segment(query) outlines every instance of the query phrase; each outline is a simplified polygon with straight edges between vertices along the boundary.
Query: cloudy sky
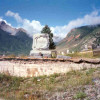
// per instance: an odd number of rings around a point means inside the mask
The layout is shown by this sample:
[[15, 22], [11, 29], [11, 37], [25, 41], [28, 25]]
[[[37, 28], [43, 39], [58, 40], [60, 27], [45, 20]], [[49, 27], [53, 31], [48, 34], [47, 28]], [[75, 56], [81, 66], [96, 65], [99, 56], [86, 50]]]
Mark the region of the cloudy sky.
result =
[[49, 25], [51, 29], [55, 36], [56, 35], [61, 37], [65, 37], [68, 32], [73, 28], [74, 28], [85, 25], [93, 25], [100, 24], [100, 0], [0, 0], [0, 20], [4, 20], [12, 26], [15, 27], [21, 27], [27, 30], [30, 35], [32, 35], [35, 33], [39, 33], [45, 24]]

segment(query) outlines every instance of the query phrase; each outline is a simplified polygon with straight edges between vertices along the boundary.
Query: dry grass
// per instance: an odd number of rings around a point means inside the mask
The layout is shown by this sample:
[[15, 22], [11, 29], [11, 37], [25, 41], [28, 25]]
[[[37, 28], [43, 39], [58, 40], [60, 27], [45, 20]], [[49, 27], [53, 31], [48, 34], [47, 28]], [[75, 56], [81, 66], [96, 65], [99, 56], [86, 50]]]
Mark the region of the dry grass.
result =
[[9, 58], [16, 58], [16, 55], [12, 54], [10, 55], [6, 56]]
[[93, 56], [93, 52], [86, 52], [80, 53], [82, 52], [78, 52], [71, 54], [67, 54], [66, 56], [74, 57], [81, 58], [96, 58], [100, 57], [99, 55], [97, 56]]
[[[47, 94], [45, 93], [50, 93], [52, 96], [52, 93], [59, 92], [63, 92], [67, 90], [67, 89], [71, 90], [76, 87], [87, 85], [94, 84], [92, 80], [97, 77], [99, 77], [100, 79], [100, 68], [95, 68], [97, 69], [91, 68], [93, 69], [86, 69], [79, 71], [75, 71], [73, 70], [65, 74], [55, 74], [48, 76], [44, 76], [28, 78], [15, 77], [3, 75], [4, 74], [0, 74], [0, 96], [3, 97], [4, 97], [9, 100], [21, 100], [25, 99], [30, 100], [46, 100], [45, 95]], [[82, 93], [80, 94], [80, 93], [76, 95], [80, 96], [85, 96]], [[75, 92], [77, 92], [76, 90]]]

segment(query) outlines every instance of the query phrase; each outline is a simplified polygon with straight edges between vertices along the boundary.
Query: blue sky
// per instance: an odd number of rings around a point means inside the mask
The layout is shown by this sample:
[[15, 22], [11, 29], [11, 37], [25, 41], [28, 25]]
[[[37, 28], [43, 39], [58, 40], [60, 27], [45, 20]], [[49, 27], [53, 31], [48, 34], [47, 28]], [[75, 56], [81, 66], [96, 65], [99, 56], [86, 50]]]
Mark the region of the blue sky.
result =
[[[98, 17], [98, 21], [99, 20], [100, 14], [99, 15], [100, 5], [100, 0], [0, 0], [0, 17], [5, 20], [13, 26], [16, 27], [22, 27], [26, 29], [26, 30], [30, 30], [29, 33], [32, 33], [39, 32], [44, 25], [47, 24], [49, 25], [55, 34], [67, 34], [67, 33], [71, 28], [68, 30], [68, 27], [67, 30], [65, 29], [70, 23], [71, 22], [80, 19], [85, 19], [83, 18], [87, 15], [91, 17], [92, 15], [92, 13], [94, 13], [93, 17]], [[73, 28], [78, 26], [87, 25], [92, 23], [90, 22], [84, 22], [86, 23], [81, 22], [81, 24], [76, 25], [70, 24], [74, 27], [71, 27]], [[21, 21], [16, 20], [15, 16], [16, 14], [20, 17]], [[91, 24], [94, 24], [98, 24], [99, 23], [95, 22]], [[37, 27], [39, 27], [38, 31], [36, 31], [37, 29]], [[9, 13], [6, 12], [10, 11], [9, 12]], [[29, 25], [29, 26], [26, 25], [30, 24]], [[87, 21], [86, 19], [85, 21]], [[97, 22], [97, 19], [96, 20]]]

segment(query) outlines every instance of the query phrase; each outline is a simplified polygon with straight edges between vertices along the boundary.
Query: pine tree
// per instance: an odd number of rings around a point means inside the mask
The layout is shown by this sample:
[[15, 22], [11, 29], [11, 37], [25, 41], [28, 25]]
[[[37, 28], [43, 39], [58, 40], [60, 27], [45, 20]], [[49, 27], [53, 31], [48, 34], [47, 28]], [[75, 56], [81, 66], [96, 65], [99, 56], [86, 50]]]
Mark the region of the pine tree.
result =
[[46, 26], [42, 29], [41, 33], [46, 34], [50, 35], [49, 36], [49, 43], [50, 41], [49, 49], [55, 49], [55, 43], [53, 41], [53, 33], [51, 33], [51, 31], [49, 27], [47, 26], [49, 25], [44, 25]]

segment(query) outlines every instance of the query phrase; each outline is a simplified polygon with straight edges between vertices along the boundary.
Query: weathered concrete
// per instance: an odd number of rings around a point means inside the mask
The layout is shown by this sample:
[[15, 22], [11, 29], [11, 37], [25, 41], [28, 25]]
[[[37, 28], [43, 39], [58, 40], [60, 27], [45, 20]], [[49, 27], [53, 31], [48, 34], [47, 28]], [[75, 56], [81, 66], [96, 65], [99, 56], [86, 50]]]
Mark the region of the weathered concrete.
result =
[[27, 77], [37, 76], [44, 75], [50, 75], [56, 73], [65, 73], [72, 70], [79, 70], [85, 68], [93, 68], [100, 67], [100, 64], [84, 63], [85, 62], [80, 63], [66, 62], [56, 62], [50, 61], [52, 62], [48, 61], [50, 62], [46, 61], [48, 62], [42, 61], [22, 61], [12, 60], [10, 61], [0, 61], [0, 72], [3, 73], [10, 75], [16, 76]]

